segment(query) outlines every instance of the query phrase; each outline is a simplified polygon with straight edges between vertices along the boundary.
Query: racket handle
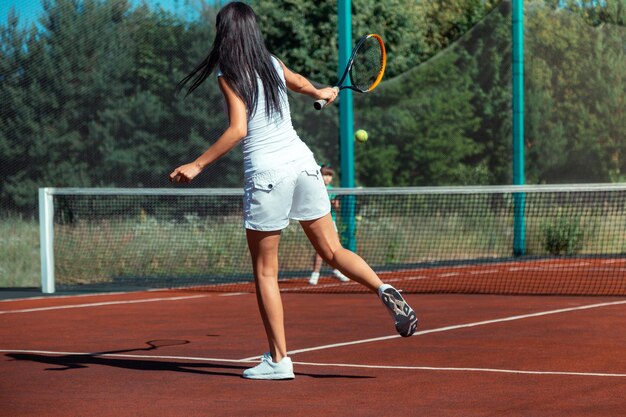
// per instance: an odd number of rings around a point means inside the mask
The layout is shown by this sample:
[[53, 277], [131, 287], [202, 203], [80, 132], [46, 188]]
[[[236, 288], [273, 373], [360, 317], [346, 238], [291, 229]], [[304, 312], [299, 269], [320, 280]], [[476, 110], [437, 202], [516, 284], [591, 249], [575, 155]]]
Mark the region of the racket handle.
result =
[[[326, 105], [328, 101], [324, 99], [321, 99], [314, 102], [314, 107], [316, 110], [320, 110], [324, 108]], [[338, 93], [340, 89], [340, 88], [336, 86], [332, 88]]]
[[326, 106], [327, 100], [321, 99], [314, 102], [314, 107], [316, 110], [320, 110], [324, 108]]

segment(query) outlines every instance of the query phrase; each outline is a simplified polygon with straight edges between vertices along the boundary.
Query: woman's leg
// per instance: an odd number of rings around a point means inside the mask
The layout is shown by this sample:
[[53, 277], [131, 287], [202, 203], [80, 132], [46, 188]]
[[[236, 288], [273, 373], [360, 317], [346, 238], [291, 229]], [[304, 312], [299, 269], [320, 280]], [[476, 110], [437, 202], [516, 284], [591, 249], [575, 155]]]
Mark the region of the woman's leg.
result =
[[314, 255], [313, 266], [312, 271], [315, 272], [319, 273], [321, 270], [322, 263], [323, 261], [321, 256], [316, 252]]
[[390, 285], [384, 284], [367, 263], [358, 255], [342, 247], [330, 215], [330, 214], [316, 220], [300, 222], [309, 239], [323, 259], [330, 265], [339, 270], [353, 280], [365, 286], [378, 295], [383, 303], [387, 308], [393, 319], [396, 329], [401, 336], [407, 337], [412, 335], [416, 330], [418, 320], [415, 313], [397, 290]]
[[264, 232], [246, 229], [246, 234], [248, 245], [252, 259], [253, 270], [255, 278], [257, 300], [261, 316], [265, 329], [271, 354], [274, 362], [279, 362], [283, 357], [287, 356], [286, 341], [284, 326], [284, 319], [282, 302], [278, 285], [278, 249], [281, 231]]
[[312, 285], [316, 285], [318, 282], [320, 274], [322, 263], [322, 259], [320, 255], [316, 252], [315, 253], [313, 257], [313, 268], [308, 282]]
[[358, 255], [349, 250], [344, 248], [341, 244], [330, 214], [318, 219], [309, 221], [300, 221], [301, 225], [305, 233], [315, 248], [318, 254], [330, 265], [340, 271], [351, 279], [365, 286], [375, 293], [383, 283], [367, 263]]

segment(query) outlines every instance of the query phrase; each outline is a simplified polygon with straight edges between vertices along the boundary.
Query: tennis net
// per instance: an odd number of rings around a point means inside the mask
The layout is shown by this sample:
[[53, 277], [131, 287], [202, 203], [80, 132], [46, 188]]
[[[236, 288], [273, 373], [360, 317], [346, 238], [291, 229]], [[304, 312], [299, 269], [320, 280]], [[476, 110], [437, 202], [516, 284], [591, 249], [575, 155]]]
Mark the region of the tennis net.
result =
[[[333, 189], [342, 206], [337, 214], [337, 225], [344, 241], [355, 245], [356, 250], [382, 278], [407, 292], [434, 293], [548, 294], [579, 295], [626, 295], [626, 184], [591, 184], [581, 185]], [[252, 271], [242, 223], [242, 191], [237, 189], [113, 189], [43, 188], [39, 191], [42, 270], [42, 288], [43, 292], [123, 290], [163, 288], [188, 288], [212, 291], [254, 291]], [[344, 283], [332, 278], [331, 269], [325, 264], [318, 285], [307, 284], [315, 252], [296, 221], [282, 232], [279, 267], [282, 291], [329, 292], [365, 292], [365, 288], [355, 283]]]

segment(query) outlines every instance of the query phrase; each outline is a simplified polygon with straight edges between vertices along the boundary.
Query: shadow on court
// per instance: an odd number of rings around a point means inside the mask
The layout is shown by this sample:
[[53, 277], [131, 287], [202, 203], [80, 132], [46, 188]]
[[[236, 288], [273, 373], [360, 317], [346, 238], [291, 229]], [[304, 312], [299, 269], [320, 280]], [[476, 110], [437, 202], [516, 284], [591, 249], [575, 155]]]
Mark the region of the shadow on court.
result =
[[[99, 353], [79, 355], [73, 354], [57, 356], [49, 356], [37, 354], [19, 353], [5, 354], [6, 357], [16, 361], [27, 361], [56, 366], [44, 369], [48, 371], [63, 371], [88, 368], [92, 365], [106, 366], [141, 371], [158, 371], [177, 372], [218, 376], [224, 376], [242, 378], [241, 372], [252, 365], [235, 365], [200, 363], [194, 363], [175, 361], [164, 361], [145, 359], [128, 359], [112, 358], [101, 356], [108, 353], [103, 352]], [[352, 375], [318, 374], [296, 372], [296, 376], [306, 376], [314, 378], [329, 378], [350, 379], [375, 378], [372, 376]]]

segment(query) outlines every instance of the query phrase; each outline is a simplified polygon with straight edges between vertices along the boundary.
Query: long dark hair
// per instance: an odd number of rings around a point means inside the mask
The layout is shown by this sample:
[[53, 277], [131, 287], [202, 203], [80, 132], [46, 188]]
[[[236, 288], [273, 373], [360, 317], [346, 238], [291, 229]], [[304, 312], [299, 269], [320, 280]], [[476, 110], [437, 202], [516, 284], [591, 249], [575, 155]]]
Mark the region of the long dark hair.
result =
[[221, 9], [216, 18], [216, 36], [211, 50], [207, 57], [188, 75], [178, 83], [178, 91], [182, 89], [187, 82], [191, 81], [186, 96], [197, 88], [214, 70], [218, 66], [229, 85], [245, 104], [250, 117], [255, 111], [259, 94], [257, 82], [257, 76], [262, 81], [265, 97], [265, 110], [268, 117], [277, 112], [282, 115], [280, 99], [280, 90], [285, 91], [286, 87], [277, 72], [272, 61], [272, 55], [268, 50], [257, 22], [257, 17], [251, 7], [241, 2], [232, 2]]

